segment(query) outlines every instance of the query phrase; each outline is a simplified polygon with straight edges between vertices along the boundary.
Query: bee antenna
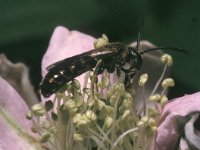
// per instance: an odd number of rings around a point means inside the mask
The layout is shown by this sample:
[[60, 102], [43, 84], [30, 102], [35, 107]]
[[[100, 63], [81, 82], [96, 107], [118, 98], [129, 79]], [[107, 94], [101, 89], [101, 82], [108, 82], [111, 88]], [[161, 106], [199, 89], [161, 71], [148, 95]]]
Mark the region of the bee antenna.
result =
[[142, 18], [141, 25], [140, 23], [138, 34], [137, 41], [136, 50], [138, 51], [140, 45], [141, 37], [142, 30], [144, 23], [144, 18]]
[[153, 48], [145, 50], [140, 52], [141, 55], [148, 52], [160, 50], [172, 50], [180, 52], [187, 54], [189, 53], [185, 50], [181, 48], [169, 47], [155, 47], [157, 48]]

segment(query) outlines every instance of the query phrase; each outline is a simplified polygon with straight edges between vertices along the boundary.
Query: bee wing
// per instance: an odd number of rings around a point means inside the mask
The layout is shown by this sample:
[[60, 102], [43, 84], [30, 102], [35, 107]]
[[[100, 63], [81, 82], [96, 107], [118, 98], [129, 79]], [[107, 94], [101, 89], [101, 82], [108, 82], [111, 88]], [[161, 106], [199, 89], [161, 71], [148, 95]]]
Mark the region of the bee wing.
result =
[[109, 57], [118, 53], [118, 49], [117, 51], [116, 46], [121, 45], [122, 44], [116, 43], [112, 44], [110, 44], [104, 47], [98, 48], [99, 49], [94, 49], [84, 53], [67, 58], [56, 62], [48, 66], [46, 69], [48, 71], [52, 70], [56, 68], [59, 68], [65, 65], [62, 64], [67, 64], [68, 66], [73, 65], [79, 63], [80, 60], [80, 63], [90, 63], [91, 59], [93, 59], [97, 60], [102, 59], [106, 57]]
[[54, 63], [46, 67], [46, 70], [49, 71], [56, 67], [56, 66], [63, 65], [61, 64], [65, 63], [65, 59], [63, 60], [61, 60]]

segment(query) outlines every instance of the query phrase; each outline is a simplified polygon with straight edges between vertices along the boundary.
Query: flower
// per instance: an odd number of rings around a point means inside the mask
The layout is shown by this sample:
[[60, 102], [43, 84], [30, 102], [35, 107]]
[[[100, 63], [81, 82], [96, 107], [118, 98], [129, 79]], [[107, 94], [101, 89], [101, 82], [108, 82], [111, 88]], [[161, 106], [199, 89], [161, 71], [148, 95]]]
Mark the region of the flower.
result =
[[[78, 90], [70, 96], [56, 95], [57, 103], [59, 111], [56, 110], [54, 101], [48, 101], [54, 98], [54, 96], [47, 99], [41, 96], [42, 104], [36, 104], [38, 101], [36, 96], [28, 79], [28, 69], [22, 64], [13, 64], [7, 60], [4, 55], [0, 55], [0, 74], [3, 78], [0, 78], [0, 130], [1, 134], [0, 139], [0, 149], [6, 150], [13, 149], [41, 149], [45, 147], [52, 149], [73, 149], [67, 146], [74, 142], [66, 140], [66, 134], [79, 144], [73, 145], [78, 149], [83, 148], [84, 144], [82, 143], [87, 135], [98, 144], [104, 148], [103, 142], [113, 142], [112, 146], [113, 150], [121, 141], [125, 137], [131, 133], [130, 138], [140, 129], [146, 131], [141, 133], [147, 134], [147, 138], [154, 133], [156, 133], [154, 137], [149, 140], [151, 147], [145, 146], [142, 140], [138, 145], [154, 150], [167, 150], [172, 149], [177, 145], [183, 150], [185, 145], [199, 148], [198, 141], [200, 138], [194, 131], [193, 124], [197, 119], [198, 111], [200, 111], [200, 93], [197, 93], [178, 98], [166, 103], [167, 98], [163, 95], [168, 87], [164, 86], [164, 90], [159, 90], [158, 86], [154, 87], [160, 75], [154, 73], [155, 68], [162, 71], [162, 62], [158, 61], [162, 53], [157, 51], [152, 54], [145, 54], [144, 63], [141, 70], [136, 75], [133, 82], [135, 86], [136, 96], [133, 98], [130, 93], [125, 91], [123, 84], [118, 83], [114, 84], [110, 90], [102, 94], [107, 94], [103, 101], [97, 92], [91, 95], [90, 89], [84, 89], [88, 102], [87, 106], [83, 99], [85, 99]], [[94, 38], [76, 31], [70, 31], [63, 27], [57, 27], [54, 32], [49, 44], [48, 49], [43, 58], [42, 63], [42, 76], [44, 77], [47, 72], [46, 67], [55, 62], [68, 57], [93, 49]], [[158, 119], [159, 112], [154, 109], [148, 110], [148, 102], [144, 107], [144, 101], [151, 95], [156, 95], [155, 104], [162, 103], [160, 109], [163, 111]], [[133, 99], [136, 99], [136, 105], [139, 112], [144, 108], [143, 116], [141, 119], [133, 115], [132, 111]], [[116, 137], [114, 130], [123, 133], [116, 138], [108, 137], [103, 131], [109, 131], [109, 129], [113, 132], [111, 136]], [[146, 41], [142, 41], [140, 47], [142, 49], [155, 46]], [[128, 122], [135, 119], [138, 121], [134, 128], [130, 128]], [[107, 87], [107, 77], [103, 75], [105, 83], [97, 85], [101, 88]], [[138, 85], [139, 78], [143, 74], [145, 81], [142, 85]], [[83, 85], [84, 75], [75, 78]], [[57, 143], [50, 142], [55, 135]], [[185, 132], [185, 139], [181, 134], [180, 129]], [[29, 112], [27, 118], [34, 121], [26, 120], [25, 115]], [[105, 124], [101, 127], [97, 120]], [[180, 144], [177, 144], [178, 138], [181, 138]], [[164, 60], [167, 64], [168, 66], [170, 61]], [[103, 137], [101, 142], [98, 139], [99, 137]], [[14, 76], [12, 71], [18, 72]], [[109, 141], [109, 138], [116, 140], [114, 141]], [[136, 42], [130, 45], [135, 46]], [[130, 145], [126, 145], [128, 150]], [[63, 105], [60, 103], [62, 98]], [[108, 98], [109, 102], [104, 100]], [[162, 76], [161, 80], [166, 76]], [[65, 112], [69, 109], [69, 113]], [[189, 140], [192, 136], [193, 140]], [[166, 72], [166, 67], [163, 71]], [[147, 76], [146, 72], [148, 72], [148, 79]], [[126, 128], [121, 128], [125, 125]], [[83, 110], [81, 114], [80, 110]], [[88, 133], [83, 132], [88, 131]]]

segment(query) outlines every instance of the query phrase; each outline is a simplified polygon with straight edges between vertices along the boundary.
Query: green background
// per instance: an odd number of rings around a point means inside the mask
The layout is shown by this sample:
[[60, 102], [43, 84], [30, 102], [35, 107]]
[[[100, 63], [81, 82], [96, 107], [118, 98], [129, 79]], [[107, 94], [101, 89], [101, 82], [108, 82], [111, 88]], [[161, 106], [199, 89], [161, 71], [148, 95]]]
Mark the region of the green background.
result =
[[176, 83], [176, 88], [171, 89], [171, 96], [178, 96], [199, 91], [200, 87], [200, 62], [199, 58], [200, 52], [200, 1], [190, 0], [120, 0], [39, 0], [5, 0], [1, 0], [0, 5], [0, 53], [5, 53], [9, 59], [15, 62], [21, 61], [25, 63], [30, 67], [31, 79], [36, 89], [38, 89], [38, 85], [41, 79], [40, 68], [41, 59], [48, 46], [48, 42], [55, 27], [59, 25], [63, 25], [70, 29], [74, 29], [91, 35], [97, 37], [101, 36], [102, 32], [107, 34], [111, 41], [121, 41], [127, 44], [137, 39], [138, 26], [141, 22], [141, 18], [145, 17], [145, 22], [142, 31], [142, 39], [146, 39], [159, 46], [168, 46], [181, 47], [189, 52], [189, 55], [185, 55], [181, 53], [174, 52], [170, 52], [173, 56], [175, 62], [172, 71], [172, 75], [175, 79]]

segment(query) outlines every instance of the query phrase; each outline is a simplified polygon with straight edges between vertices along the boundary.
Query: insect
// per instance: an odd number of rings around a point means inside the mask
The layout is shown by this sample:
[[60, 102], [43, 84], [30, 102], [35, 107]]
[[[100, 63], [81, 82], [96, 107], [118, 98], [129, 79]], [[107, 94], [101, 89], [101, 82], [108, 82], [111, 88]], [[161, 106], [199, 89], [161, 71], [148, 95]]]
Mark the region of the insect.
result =
[[124, 83], [126, 87], [131, 84], [131, 80], [134, 76], [137, 70], [141, 68], [143, 61], [142, 55], [147, 52], [163, 49], [171, 49], [179, 51], [186, 52], [184, 50], [177, 48], [165, 47], [161, 47], [149, 49], [145, 50], [141, 52], [138, 52], [140, 41], [140, 34], [139, 32], [136, 48], [130, 47], [125, 45], [121, 43], [111, 43], [99, 48], [97, 48], [81, 54], [73, 56], [57, 62], [47, 67], [48, 74], [44, 78], [41, 83], [41, 92], [44, 97], [48, 97], [56, 92], [68, 82], [80, 75], [95, 68], [95, 74], [97, 75], [101, 74], [106, 69], [109, 73], [113, 73], [116, 69], [120, 70], [125, 73], [125, 78]]

